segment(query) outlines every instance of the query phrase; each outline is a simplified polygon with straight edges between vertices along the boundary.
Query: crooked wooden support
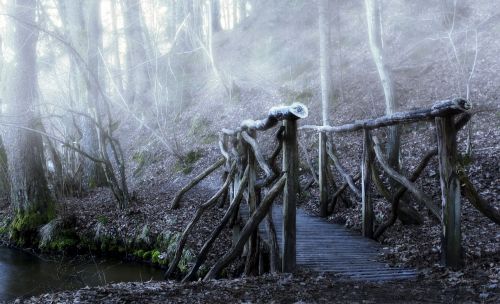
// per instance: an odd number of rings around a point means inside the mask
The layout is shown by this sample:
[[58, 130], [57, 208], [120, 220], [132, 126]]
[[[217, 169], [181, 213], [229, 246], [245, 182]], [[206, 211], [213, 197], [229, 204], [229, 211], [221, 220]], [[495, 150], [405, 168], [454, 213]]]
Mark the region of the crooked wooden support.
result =
[[442, 206], [441, 210], [442, 212], [442, 262], [445, 266], [453, 268], [459, 268], [463, 265], [463, 261], [461, 243], [461, 209], [460, 186], [459, 179], [455, 171], [457, 163], [456, 136], [456, 131], [452, 115], [448, 117], [435, 118], [436, 125], [438, 148]]
[[299, 185], [298, 180], [298, 155], [297, 132], [297, 123], [296, 119], [288, 119], [283, 122], [285, 129], [283, 156], [283, 171], [286, 172], [287, 176], [285, 187], [283, 193], [283, 237], [282, 260], [282, 272], [294, 272], [296, 265], [296, 212], [297, 190]]
[[[335, 206], [335, 200], [338, 199], [343, 199], [345, 204], [345, 207], [351, 207], [350, 202], [346, 199], [348, 198], [342, 198], [341, 196], [344, 191], [348, 188], [348, 183], [344, 182], [334, 193], [328, 207], [333, 213], [333, 209]], [[358, 173], [353, 176], [353, 182], [357, 182], [360, 178], [360, 173]]]
[[441, 222], [441, 216], [438, 208], [432, 203], [432, 199], [422, 191], [416, 187], [416, 185], [404, 176], [393, 169], [384, 158], [380, 145], [380, 143], [377, 137], [373, 135], [374, 149], [376, 158], [379, 163], [387, 174], [392, 178], [405, 187], [413, 194], [415, 198], [428, 208], [435, 217]]
[[275, 273], [279, 272], [280, 267], [279, 262], [279, 248], [277, 235], [273, 219], [272, 212], [272, 208], [270, 208], [266, 217], [266, 224], [268, 233], [269, 247], [269, 256], [270, 272]]
[[[248, 132], [242, 131], [241, 133], [243, 138], [246, 142], [247, 165], [249, 170], [248, 185], [247, 189], [248, 197], [248, 206], [251, 215], [256, 211], [257, 207], [256, 180], [256, 162], [257, 154], [260, 154], [256, 141], [256, 130], [252, 130]], [[251, 235], [247, 244], [248, 251], [247, 252], [247, 260], [245, 264], [245, 275], [255, 274], [255, 267], [258, 263], [258, 249], [259, 245], [258, 232], [256, 229]], [[261, 161], [264, 162], [264, 158], [260, 155]], [[270, 175], [270, 168], [268, 173], [267, 171], [265, 175]]]
[[[252, 148], [254, 156], [253, 156], [263, 170], [265, 172], [266, 176], [270, 176], [273, 174], [271, 169], [270, 167], [265, 160], [258, 146], [256, 139], [256, 133], [255, 131], [251, 131], [247, 132], [246, 131], [242, 131], [241, 133], [243, 138], [248, 145]], [[251, 153], [251, 151], [248, 152]]]
[[373, 207], [372, 203], [370, 190], [371, 186], [371, 165], [374, 159], [373, 152], [372, 142], [371, 140], [370, 131], [364, 128], [363, 133], [364, 138], [363, 145], [363, 151], [361, 167], [361, 176], [362, 216], [362, 235], [369, 238], [373, 238]]
[[319, 150], [318, 148], [319, 154], [319, 176], [320, 208], [320, 216], [325, 218], [328, 214], [328, 188], [327, 175], [328, 163], [326, 143], [327, 143], [327, 137], [326, 132], [319, 132]]
[[195, 215], [191, 221], [186, 227], [183, 232], [178, 242], [174, 258], [171, 262], [165, 274], [165, 277], [168, 278], [174, 273], [181, 258], [181, 256], [189, 235], [205, 211], [210, 208], [214, 207], [216, 203], [218, 198], [224, 193], [229, 186], [236, 172], [236, 165], [233, 163], [229, 174], [225, 182], [221, 188], [205, 203], [200, 206], [197, 210]]
[[211, 248], [216, 239], [220, 234], [229, 221], [231, 217], [234, 213], [238, 211], [243, 195], [245, 188], [247, 185], [249, 174], [249, 170], [248, 165], [244, 173], [242, 178], [238, 189], [235, 193], [228, 208], [221, 221], [218, 225], [212, 232], [208, 240], [204, 244], [197, 257], [196, 263], [192, 267], [189, 272], [182, 281], [184, 282], [192, 280], [196, 277], [198, 271], [202, 264], [204, 263]]
[[[387, 228], [391, 226], [396, 222], [398, 214], [399, 207], [399, 203], [404, 194], [406, 193], [407, 189], [406, 187], [402, 186], [398, 189], [394, 195], [391, 195], [385, 187], [379, 177], [375, 169], [375, 166], [372, 166], [372, 176], [374, 183], [377, 187], [379, 191], [391, 204], [391, 211], [388, 220], [380, 225], [377, 229], [374, 234], [374, 238], [377, 239], [382, 235]], [[437, 149], [435, 149], [426, 153], [426, 154], [416, 168], [412, 174], [409, 178], [409, 182], [415, 182], [426, 167], [431, 159], [437, 154]]]
[[357, 187], [352, 177], [342, 165], [334, 151], [333, 145], [329, 141], [327, 144], [327, 153], [330, 158], [333, 162], [338, 172], [340, 173], [356, 196], [361, 197], [361, 192]]
[[251, 234], [257, 229], [259, 224], [267, 214], [271, 207], [274, 200], [278, 196], [285, 185], [287, 178], [285, 174], [277, 181], [269, 191], [269, 193], [265, 196], [255, 212], [250, 217], [243, 228], [237, 242], [232, 246], [231, 250], [215, 263], [204, 278], [204, 280], [208, 280], [216, 278], [223, 269], [241, 253], [245, 244], [248, 240]]
[[[244, 147], [242, 139], [241, 132], [232, 138], [232, 147], [231, 152], [234, 156], [238, 164], [238, 168], [240, 172], [242, 172], [244, 165], [246, 169], [247, 163], [246, 165], [247, 159], [246, 150]], [[240, 219], [239, 213], [237, 212], [232, 217], [229, 225], [232, 230], [232, 240], [233, 244], [238, 240], [240, 232], [240, 226], [238, 223]], [[240, 174], [236, 174], [234, 179], [232, 183], [232, 189], [231, 202], [240, 187], [242, 177]]]
[[174, 198], [171, 202], [171, 209], [176, 209], [180, 206], [180, 201], [185, 193], [195, 186], [202, 180], [212, 173], [214, 171], [221, 166], [226, 163], [226, 159], [225, 158], [221, 158], [216, 162], [202, 172], [197, 176], [177, 193]]

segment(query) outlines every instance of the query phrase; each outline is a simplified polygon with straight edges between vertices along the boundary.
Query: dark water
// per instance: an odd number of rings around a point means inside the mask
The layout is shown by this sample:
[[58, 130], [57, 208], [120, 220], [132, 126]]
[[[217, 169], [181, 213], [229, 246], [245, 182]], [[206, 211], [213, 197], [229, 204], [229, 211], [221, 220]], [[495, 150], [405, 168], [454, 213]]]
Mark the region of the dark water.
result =
[[23, 297], [56, 291], [81, 288], [87, 286], [93, 286], [102, 285], [107, 283], [135, 281], [161, 280], [164, 272], [146, 265], [127, 263], [108, 259], [80, 261], [76, 262], [68, 260], [56, 261], [45, 260], [18, 250], [0, 247], [0, 302], [13, 300], [19, 297]]

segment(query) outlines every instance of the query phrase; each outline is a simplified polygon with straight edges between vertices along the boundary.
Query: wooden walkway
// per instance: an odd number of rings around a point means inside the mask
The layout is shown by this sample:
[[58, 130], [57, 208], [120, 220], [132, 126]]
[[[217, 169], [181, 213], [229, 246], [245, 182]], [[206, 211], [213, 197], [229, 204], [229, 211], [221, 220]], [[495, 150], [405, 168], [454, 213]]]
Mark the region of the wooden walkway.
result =
[[[382, 245], [370, 239], [365, 238], [358, 234], [340, 225], [327, 222], [323, 219], [309, 215], [299, 208], [296, 216], [297, 232], [297, 265], [314, 271], [339, 274], [347, 279], [367, 281], [381, 281], [411, 279], [416, 278], [417, 272], [411, 269], [389, 267], [384, 263], [380, 261], [379, 254], [382, 250]], [[280, 247], [282, 246], [282, 207], [278, 205], [273, 205], [273, 218], [276, 229]], [[259, 229], [263, 239], [268, 239], [264, 220]], [[241, 214], [243, 218], [248, 218], [248, 212], [242, 205]]]

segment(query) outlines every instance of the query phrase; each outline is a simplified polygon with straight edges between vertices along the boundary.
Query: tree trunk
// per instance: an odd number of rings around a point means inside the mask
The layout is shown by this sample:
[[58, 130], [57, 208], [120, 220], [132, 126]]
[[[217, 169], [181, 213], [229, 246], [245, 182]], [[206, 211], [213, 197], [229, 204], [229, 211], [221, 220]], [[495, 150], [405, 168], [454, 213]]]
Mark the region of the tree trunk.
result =
[[[328, 125], [328, 118], [329, 106], [331, 95], [331, 80], [330, 49], [330, 23], [329, 25], [330, 0], [320, 0], [318, 4], [319, 22], [320, 46], [320, 67], [321, 81], [322, 103], [322, 120], [324, 126]], [[326, 135], [322, 131], [319, 138], [319, 164], [320, 198], [320, 216], [327, 217], [328, 197], [328, 186], [326, 180], [326, 171], [328, 164], [326, 152]]]
[[111, 0], [111, 16], [112, 24], [113, 46], [114, 50], [113, 51], [113, 58], [115, 67], [113, 75], [114, 75], [115, 87], [119, 94], [123, 94], [124, 90], [123, 83], [122, 68], [120, 56], [119, 37], [117, 26], [117, 16], [116, 12], [117, 8], [116, 4], [116, 0]]
[[[367, 17], [369, 40], [370, 49], [379, 74], [383, 89], [385, 98], [385, 111], [386, 115], [394, 114], [396, 107], [394, 93], [394, 88], [389, 69], [387, 66], [383, 50], [381, 20], [381, 7], [380, 0], [365, 0], [366, 13]], [[399, 170], [400, 136], [399, 128], [396, 126], [389, 127], [389, 132], [386, 151], [388, 156], [388, 161], [391, 166], [397, 170]]]
[[0, 135], [0, 199], [8, 199], [9, 194], [10, 190], [10, 184], [8, 170], [8, 160], [5, 148], [2, 137]]
[[330, 0], [319, 0], [319, 22], [320, 44], [320, 67], [321, 81], [322, 103], [322, 117], [323, 125], [328, 125], [328, 121], [329, 105], [331, 97], [332, 87], [332, 80], [331, 76], [332, 74], [330, 60], [330, 22], [329, 24], [330, 16], [329, 12], [330, 10]]
[[[8, 173], [8, 169], [7, 156], [5, 148], [2, 137], [0, 135], [0, 198], [7, 199], [9, 195], [10, 191], [10, 183]], [[4, 74], [4, 62], [2, 50], [2, 38], [0, 35], [0, 83], [2, 83]], [[5, 103], [0, 94], [0, 112], [1, 114], [2, 105]]]
[[[90, 115], [95, 117], [97, 122], [100, 122], [102, 113], [101, 108], [102, 99], [99, 90], [103, 90], [104, 83], [102, 73], [103, 66], [101, 58], [102, 42], [102, 28], [100, 10], [100, 0], [87, 0], [86, 32], [88, 36], [87, 57], [88, 71], [89, 75], [87, 79], [89, 80], [87, 99], [87, 110]], [[93, 156], [99, 158], [99, 149], [105, 147], [100, 147], [97, 127], [94, 122], [87, 118], [85, 118], [83, 131], [82, 146], [84, 150], [89, 152]], [[106, 179], [102, 165], [89, 159], [84, 159], [84, 180], [90, 188], [97, 186], [101, 186], [106, 184]]]
[[[14, 127], [7, 132], [6, 138], [11, 182], [11, 202], [16, 214], [11, 226], [13, 238], [20, 244], [32, 244], [37, 238], [37, 228], [51, 219], [54, 215], [54, 203], [49, 191], [44, 169], [44, 162], [43, 143], [40, 134]], [[36, 56], [36, 50], [38, 35], [36, 27], [30, 24], [35, 24], [36, 8], [37, 4], [35, 0], [12, 0], [12, 14], [15, 18], [10, 19], [13, 25], [7, 28], [11, 33], [10, 47], [15, 53], [14, 63], [16, 68], [11, 70], [6, 87], [5, 98], [8, 102], [8, 123], [24, 128], [39, 129], [41, 121], [37, 111], [38, 87]]]
[[[100, 18], [100, 14], [98, 2], [94, 0], [85, 2], [85, 8], [81, 2], [70, 0], [59, 0], [59, 12], [70, 43], [75, 53], [70, 55], [71, 59], [71, 64], [74, 69], [72, 74], [73, 84], [72, 89], [76, 107], [83, 113], [87, 113], [91, 116], [95, 116], [99, 112], [96, 106], [99, 102], [100, 96], [98, 88], [100, 85], [100, 75], [99, 66], [100, 58], [99, 49], [102, 42]], [[98, 135], [96, 126], [92, 120], [86, 117], [80, 117], [79, 127], [81, 134], [80, 143], [81, 149], [91, 156], [99, 158], [100, 150]], [[82, 189], [88, 189], [105, 185], [106, 181], [102, 165], [84, 157], [80, 157], [81, 165], [83, 169]]]
[[131, 104], [135, 104], [144, 106], [152, 104], [151, 85], [149, 70], [149, 65], [147, 53], [145, 46], [146, 42], [143, 36], [143, 30], [141, 22], [141, 13], [142, 15], [141, 5], [139, 0], [123, 0], [123, 13], [125, 28], [125, 32], [127, 51], [126, 57], [127, 67], [127, 101]]

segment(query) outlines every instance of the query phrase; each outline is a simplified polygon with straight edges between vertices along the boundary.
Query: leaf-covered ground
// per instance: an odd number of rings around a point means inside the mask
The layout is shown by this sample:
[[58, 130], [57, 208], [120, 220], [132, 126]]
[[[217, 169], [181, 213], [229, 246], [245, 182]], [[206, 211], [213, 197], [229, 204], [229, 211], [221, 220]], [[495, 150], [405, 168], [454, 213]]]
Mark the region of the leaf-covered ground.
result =
[[495, 303], [499, 299], [491, 296], [491, 290], [486, 290], [478, 296], [472, 289], [459, 284], [451, 286], [439, 281], [421, 279], [409, 282], [375, 283], [345, 282], [334, 277], [320, 275], [315, 273], [302, 272], [294, 275], [267, 275], [260, 277], [181, 284], [173, 282], [124, 283], [92, 288], [87, 288], [74, 292], [63, 292], [26, 299], [23, 303], [170, 303], [354, 303], [470, 303], [474, 302]]

